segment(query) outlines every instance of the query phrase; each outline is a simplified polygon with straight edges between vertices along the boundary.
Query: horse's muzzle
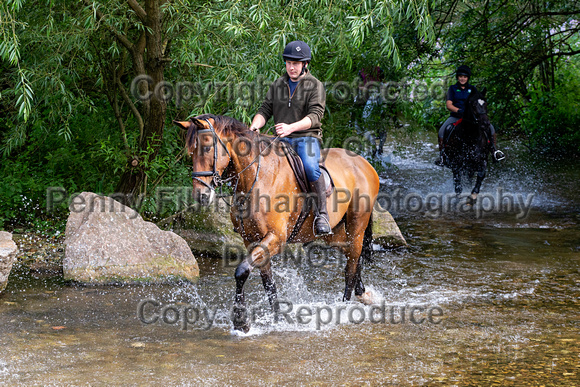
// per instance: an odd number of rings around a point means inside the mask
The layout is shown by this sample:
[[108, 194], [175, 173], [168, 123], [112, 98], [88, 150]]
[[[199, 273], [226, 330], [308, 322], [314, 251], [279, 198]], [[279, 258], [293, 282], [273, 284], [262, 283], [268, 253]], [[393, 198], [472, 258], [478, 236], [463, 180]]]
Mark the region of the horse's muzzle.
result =
[[202, 206], [208, 206], [212, 203], [215, 198], [215, 191], [210, 189], [205, 188], [207, 189], [201, 189], [194, 191], [194, 200], [200, 204]]

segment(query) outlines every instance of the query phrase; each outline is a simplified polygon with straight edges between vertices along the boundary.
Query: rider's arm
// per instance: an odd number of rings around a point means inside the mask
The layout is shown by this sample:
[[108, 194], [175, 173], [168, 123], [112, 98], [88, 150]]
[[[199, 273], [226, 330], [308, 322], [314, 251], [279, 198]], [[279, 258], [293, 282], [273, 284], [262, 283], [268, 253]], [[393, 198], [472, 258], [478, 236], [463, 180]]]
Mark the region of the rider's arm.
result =
[[448, 110], [454, 113], [457, 113], [460, 109], [453, 105], [453, 101], [449, 100], [446, 101], [446, 106]]
[[307, 99], [307, 113], [305, 117], [297, 121], [290, 124], [278, 123], [276, 126], [276, 131], [279, 136], [284, 137], [294, 132], [301, 131], [313, 128], [313, 127], [320, 128], [321, 120], [323, 117], [325, 108], [326, 96], [324, 86], [318, 79], [305, 81], [304, 85], [306, 93], [304, 97]]
[[290, 134], [294, 132], [303, 130], [308, 129], [312, 126], [312, 120], [307, 116], [301, 120], [291, 124], [279, 123], [275, 125], [277, 134], [281, 137], [285, 137]]
[[255, 130], [252, 128], [258, 129], [262, 128], [270, 118], [273, 114], [273, 103], [275, 94], [276, 87], [275, 89], [276, 82], [274, 82], [269, 88], [265, 98], [262, 104], [257, 113], [254, 117], [250, 126], [250, 129]]
[[264, 117], [260, 114], [259, 113], [255, 115], [250, 126], [250, 129], [256, 131], [257, 131], [265, 125], [266, 121]]
[[307, 114], [305, 118], [310, 118], [309, 122], [302, 122], [305, 120], [298, 121], [304, 124], [309, 123], [309, 125], [299, 130], [308, 129], [314, 127], [321, 128], [321, 121], [323, 117], [325, 109], [326, 99], [326, 92], [323, 83], [317, 80], [314, 85], [310, 86], [310, 96], [308, 100], [308, 107]]

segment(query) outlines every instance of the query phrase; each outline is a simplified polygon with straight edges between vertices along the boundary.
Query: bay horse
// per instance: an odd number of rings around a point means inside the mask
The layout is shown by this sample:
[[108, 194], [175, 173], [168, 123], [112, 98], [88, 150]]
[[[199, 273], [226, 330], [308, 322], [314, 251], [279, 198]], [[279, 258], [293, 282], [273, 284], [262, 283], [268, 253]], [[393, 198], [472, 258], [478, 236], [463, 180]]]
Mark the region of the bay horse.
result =
[[[297, 233], [292, 232], [303, 206], [307, 205], [288, 160], [283, 154], [281, 141], [276, 138], [252, 131], [244, 124], [230, 117], [205, 114], [186, 121], [173, 121], [178, 126], [187, 130], [186, 145], [192, 158], [193, 168], [193, 198], [203, 205], [208, 205], [216, 198], [215, 189], [226, 181], [230, 181], [234, 191], [230, 215], [234, 226], [244, 241], [248, 254], [235, 270], [236, 290], [232, 317], [235, 329], [247, 332], [249, 328], [248, 316], [245, 310], [244, 285], [253, 269], [259, 268], [264, 288], [274, 312], [278, 311], [276, 287], [272, 277], [271, 257], [280, 253], [285, 243], [306, 243], [314, 240], [313, 225], [314, 215], [310, 213]], [[379, 189], [379, 178], [376, 171], [364, 158], [344, 149], [331, 148], [323, 150], [322, 157], [335, 185], [334, 193], [327, 198], [327, 206], [333, 234], [320, 237], [332, 247], [339, 247], [346, 256], [344, 301], [350, 300], [353, 289], [357, 297], [364, 302], [367, 295], [361, 277], [361, 259], [369, 258], [372, 250], [372, 212]]]
[[467, 100], [463, 118], [455, 123], [453, 129], [445, 132], [446, 141], [444, 150], [445, 160], [445, 165], [452, 169], [455, 193], [459, 196], [462, 192], [462, 180], [470, 180], [476, 172], [477, 174], [476, 182], [468, 199], [468, 204], [473, 205], [476, 201], [482, 182], [486, 175], [490, 141], [494, 141], [490, 136], [490, 122], [487, 112], [487, 104], [484, 88], [483, 92], [476, 91], [470, 94]]

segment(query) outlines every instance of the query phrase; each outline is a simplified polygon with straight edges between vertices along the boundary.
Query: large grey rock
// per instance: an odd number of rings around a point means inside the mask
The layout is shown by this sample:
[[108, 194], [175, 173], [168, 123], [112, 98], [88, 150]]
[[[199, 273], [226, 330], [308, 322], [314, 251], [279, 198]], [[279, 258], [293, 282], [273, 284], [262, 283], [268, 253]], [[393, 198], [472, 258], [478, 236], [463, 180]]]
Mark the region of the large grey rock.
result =
[[407, 246], [407, 243], [394, 219], [391, 214], [377, 203], [373, 213], [373, 242], [380, 245], [384, 248], [391, 248], [403, 246]]
[[171, 279], [182, 279], [194, 281], [199, 277], [198, 265], [190, 249], [185, 241], [173, 232], [160, 230], [154, 223], [144, 221], [137, 212], [110, 198], [83, 191], [70, 205], [71, 212], [67, 221], [65, 237], [65, 257], [63, 261], [63, 271], [65, 279], [91, 283], [101, 283], [164, 282]]
[[234, 231], [234, 227], [231, 221], [230, 213], [230, 209], [221, 199], [207, 208], [191, 208], [165, 219], [159, 223], [160, 227], [171, 230], [183, 238], [188, 244], [194, 253], [207, 256], [216, 257], [223, 257], [229, 251], [237, 252], [242, 251], [246, 251], [243, 241], [239, 234]]
[[0, 231], [0, 292], [2, 292], [6, 287], [8, 280], [9, 275], [11, 271], [13, 265], [16, 259], [16, 253], [18, 250], [16, 243], [12, 239], [12, 235], [9, 233], [4, 231]]

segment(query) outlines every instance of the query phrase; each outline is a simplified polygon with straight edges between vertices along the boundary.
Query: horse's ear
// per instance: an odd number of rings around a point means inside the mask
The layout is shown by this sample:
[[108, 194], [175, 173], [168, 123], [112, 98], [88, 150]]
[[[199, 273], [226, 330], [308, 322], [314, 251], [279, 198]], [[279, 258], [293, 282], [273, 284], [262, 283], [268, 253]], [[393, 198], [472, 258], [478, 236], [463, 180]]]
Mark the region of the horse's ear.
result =
[[481, 91], [482, 96], [485, 98], [486, 98], [486, 96], [487, 90], [485, 86]]
[[187, 121], [178, 121], [174, 120], [173, 123], [175, 125], [185, 130], [188, 130], [191, 125], [191, 122]]
[[199, 120], [198, 119], [194, 117], [195, 118], [191, 118], [192, 121], [194, 125], [196, 125], [198, 129], [205, 129], [207, 124], [203, 121]]

